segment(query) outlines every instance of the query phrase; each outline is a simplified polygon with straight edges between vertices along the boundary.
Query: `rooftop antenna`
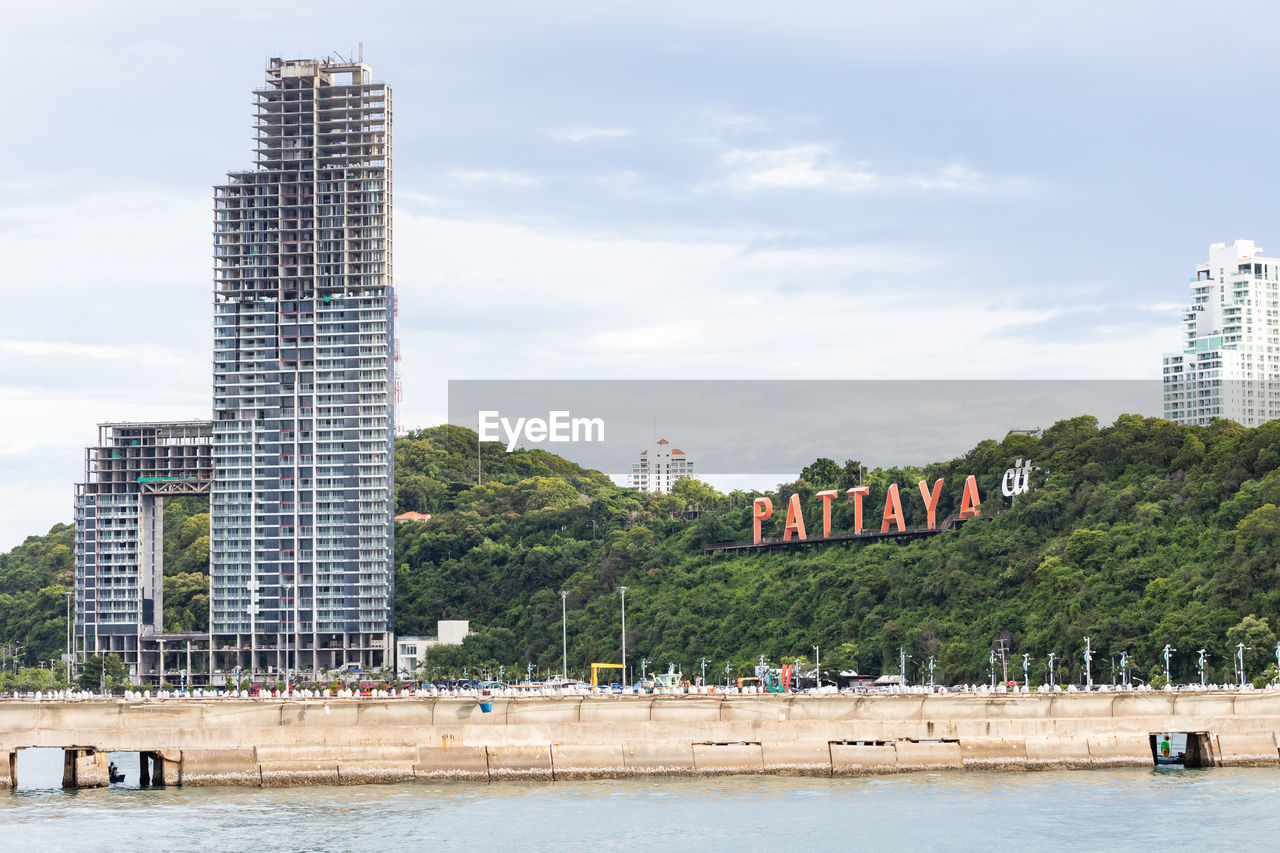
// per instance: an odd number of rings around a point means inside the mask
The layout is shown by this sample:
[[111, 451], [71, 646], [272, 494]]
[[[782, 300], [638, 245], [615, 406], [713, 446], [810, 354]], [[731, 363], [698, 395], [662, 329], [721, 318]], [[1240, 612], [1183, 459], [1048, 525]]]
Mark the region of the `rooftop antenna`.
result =
[[362, 41], [358, 43], [358, 61], [363, 64], [364, 58], [363, 47], [363, 43]]

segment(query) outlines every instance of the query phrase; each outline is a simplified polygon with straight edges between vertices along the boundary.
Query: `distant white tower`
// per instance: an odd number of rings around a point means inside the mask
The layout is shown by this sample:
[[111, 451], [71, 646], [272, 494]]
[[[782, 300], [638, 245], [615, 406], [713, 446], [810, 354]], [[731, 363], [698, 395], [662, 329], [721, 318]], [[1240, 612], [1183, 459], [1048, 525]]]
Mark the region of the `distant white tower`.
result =
[[1163, 362], [1164, 417], [1184, 425], [1204, 425], [1214, 418], [1226, 418], [1251, 427], [1280, 417], [1280, 260], [1265, 258], [1251, 240], [1236, 240], [1231, 246], [1219, 242], [1209, 246], [1209, 262], [1198, 266], [1191, 282], [1191, 303], [1184, 314], [1182, 350], [1164, 353]]
[[628, 487], [641, 491], [663, 493], [668, 493], [675, 481], [681, 477], [695, 477], [694, 463], [691, 457], [683, 451], [672, 447], [666, 439], [659, 439], [656, 444], [641, 452], [638, 461], [632, 463], [631, 470], [628, 476]]

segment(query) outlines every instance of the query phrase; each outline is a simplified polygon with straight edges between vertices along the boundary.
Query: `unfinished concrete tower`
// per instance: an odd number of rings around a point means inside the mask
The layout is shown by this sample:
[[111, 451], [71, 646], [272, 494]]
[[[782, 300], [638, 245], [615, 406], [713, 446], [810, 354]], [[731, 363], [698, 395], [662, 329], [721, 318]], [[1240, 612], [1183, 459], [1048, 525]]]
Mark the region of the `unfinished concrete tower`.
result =
[[226, 183], [215, 188], [213, 483], [211, 497], [211, 627], [214, 669], [325, 671], [356, 664], [366, 668], [391, 663], [393, 599], [394, 298], [392, 272], [391, 90], [363, 62], [271, 59], [263, 87], [255, 91], [255, 169], [228, 173]]
[[174, 421], [168, 422], [100, 424], [97, 444], [86, 449], [84, 481], [75, 488], [75, 647], [82, 655], [115, 654], [121, 657], [134, 680], [159, 680], [163, 674], [161, 657], [166, 640], [174, 649], [185, 643], [207, 644], [206, 634], [165, 634], [163, 628], [163, 512], [165, 496], [208, 493], [212, 484], [210, 423], [206, 421]]

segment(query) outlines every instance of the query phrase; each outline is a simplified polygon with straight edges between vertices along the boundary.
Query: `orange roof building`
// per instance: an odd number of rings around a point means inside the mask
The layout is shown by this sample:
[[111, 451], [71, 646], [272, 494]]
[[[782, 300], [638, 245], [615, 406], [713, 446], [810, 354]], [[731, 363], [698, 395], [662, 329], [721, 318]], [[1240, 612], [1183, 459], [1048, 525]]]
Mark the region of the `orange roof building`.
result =
[[682, 477], [696, 477], [693, 459], [684, 451], [670, 446], [670, 442], [665, 439], [659, 439], [654, 446], [641, 451], [637, 461], [632, 463], [627, 482], [628, 487], [644, 492], [667, 493], [676, 480]]
[[431, 520], [432, 515], [412, 511], [408, 511], [395, 516], [394, 519], [397, 523], [406, 522], [422, 522]]

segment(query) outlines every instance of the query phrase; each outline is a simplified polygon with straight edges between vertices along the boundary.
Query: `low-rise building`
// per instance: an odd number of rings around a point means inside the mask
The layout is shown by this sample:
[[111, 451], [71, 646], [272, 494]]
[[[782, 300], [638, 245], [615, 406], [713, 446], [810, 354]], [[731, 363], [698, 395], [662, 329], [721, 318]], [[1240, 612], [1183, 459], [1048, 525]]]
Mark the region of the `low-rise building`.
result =
[[437, 625], [437, 635], [433, 637], [409, 636], [398, 637], [396, 641], [396, 671], [398, 675], [409, 677], [415, 675], [425, 656], [426, 649], [440, 645], [459, 645], [471, 633], [469, 629], [469, 620], [438, 620]]
[[659, 439], [656, 444], [641, 452], [638, 461], [633, 462], [628, 477], [627, 486], [639, 491], [661, 493], [668, 493], [675, 481], [681, 477], [695, 477], [695, 472], [693, 459], [682, 450], [672, 447], [667, 439]]

